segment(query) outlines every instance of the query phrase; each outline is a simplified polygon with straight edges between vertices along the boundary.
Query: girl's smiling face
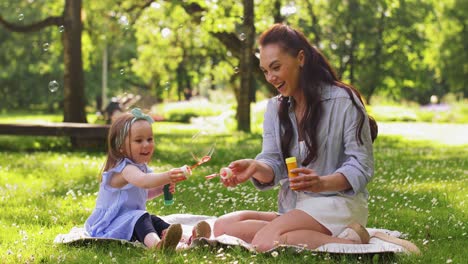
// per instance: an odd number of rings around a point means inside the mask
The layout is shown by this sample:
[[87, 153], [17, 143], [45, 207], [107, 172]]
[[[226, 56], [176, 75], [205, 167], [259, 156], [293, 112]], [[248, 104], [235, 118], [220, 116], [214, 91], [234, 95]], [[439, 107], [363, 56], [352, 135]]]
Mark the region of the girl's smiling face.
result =
[[152, 128], [151, 124], [145, 120], [137, 120], [131, 125], [131, 129], [129, 134], [125, 140], [125, 145], [127, 149], [130, 145], [130, 151], [125, 150], [128, 157], [137, 163], [149, 163], [152, 157], [154, 150], [154, 144]]
[[299, 95], [299, 77], [304, 58], [303, 51], [300, 51], [296, 57], [292, 56], [286, 52], [282, 50], [280, 45], [276, 44], [269, 44], [260, 48], [260, 67], [264, 74], [267, 81], [273, 85], [283, 96], [292, 96]]

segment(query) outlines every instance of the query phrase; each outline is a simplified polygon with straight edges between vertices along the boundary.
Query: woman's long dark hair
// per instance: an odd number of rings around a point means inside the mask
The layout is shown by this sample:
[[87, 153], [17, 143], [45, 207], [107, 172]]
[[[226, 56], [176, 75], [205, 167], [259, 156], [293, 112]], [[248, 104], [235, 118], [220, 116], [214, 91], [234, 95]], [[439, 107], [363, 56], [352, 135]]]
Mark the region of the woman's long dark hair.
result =
[[[308, 155], [301, 164], [305, 166], [313, 161], [317, 158], [318, 144], [317, 140], [318, 128], [323, 111], [321, 103], [321, 94], [320, 87], [326, 84], [336, 86], [345, 90], [348, 94], [354, 105], [359, 109], [361, 117], [359, 123], [356, 133], [356, 137], [362, 145], [361, 133], [365, 118], [365, 111], [356, 103], [353, 92], [363, 105], [364, 105], [361, 95], [357, 89], [350, 85], [344, 83], [338, 78], [336, 73], [325, 57], [317, 48], [313, 47], [302, 33], [287, 26], [282, 24], [276, 24], [260, 35], [258, 42], [261, 47], [271, 44], [278, 44], [284, 52], [296, 58], [301, 50], [304, 52], [304, 63], [300, 76], [299, 85], [302, 89], [306, 104], [306, 108], [303, 119], [298, 125], [300, 131], [304, 131], [304, 140], [308, 150]], [[293, 134], [293, 130], [292, 123], [288, 116], [289, 104], [289, 98], [280, 96], [280, 105], [278, 113], [281, 127], [285, 130], [281, 138], [281, 149], [284, 157], [290, 156], [289, 149]], [[376, 121], [369, 116], [370, 128], [373, 142], [377, 136], [378, 131]]]

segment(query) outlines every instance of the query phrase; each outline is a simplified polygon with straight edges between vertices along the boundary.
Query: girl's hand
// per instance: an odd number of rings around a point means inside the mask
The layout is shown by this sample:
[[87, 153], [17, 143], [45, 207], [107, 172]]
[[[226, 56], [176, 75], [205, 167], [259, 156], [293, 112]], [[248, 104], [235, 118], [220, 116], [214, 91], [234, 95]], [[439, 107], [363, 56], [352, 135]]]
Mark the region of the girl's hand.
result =
[[230, 168], [232, 172], [232, 176], [229, 178], [225, 179], [221, 178], [221, 181], [225, 186], [230, 187], [234, 187], [241, 183], [245, 182], [251, 178], [255, 170], [255, 161], [251, 159], [245, 159], [241, 160], [238, 160], [231, 163], [228, 167]]
[[168, 171], [171, 182], [172, 183], [176, 183], [187, 179], [187, 178], [184, 173], [182, 169], [180, 168], [173, 168], [169, 172]]
[[301, 191], [320, 192], [324, 191], [324, 184], [323, 180], [314, 170], [307, 168], [297, 168], [290, 171], [294, 173], [298, 173], [299, 176], [295, 177], [290, 177], [289, 180], [290, 184], [290, 188], [296, 191]]
[[170, 193], [174, 194], [176, 191], [176, 184], [171, 182], [169, 186], [169, 189]]

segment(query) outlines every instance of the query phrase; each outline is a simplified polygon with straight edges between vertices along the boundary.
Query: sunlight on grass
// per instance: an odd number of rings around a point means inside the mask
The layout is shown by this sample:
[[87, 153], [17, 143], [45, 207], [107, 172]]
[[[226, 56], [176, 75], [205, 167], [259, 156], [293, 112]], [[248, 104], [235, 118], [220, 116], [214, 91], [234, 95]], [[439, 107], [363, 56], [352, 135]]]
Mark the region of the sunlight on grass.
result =
[[[34, 142], [11, 136], [7, 141], [0, 141], [0, 148], [7, 146], [8, 151], [0, 151], [0, 206], [2, 210], [0, 217], [0, 257], [4, 263], [40, 262], [45, 263], [93, 263], [98, 261], [124, 263], [227, 263], [299, 263], [303, 262], [322, 263], [355, 263], [372, 262], [364, 256], [334, 256], [304, 252], [300, 254], [279, 250], [274, 254], [254, 254], [235, 247], [219, 248], [204, 247], [172, 254], [161, 254], [117, 244], [70, 246], [53, 245], [52, 241], [58, 233], [67, 233], [73, 226], [82, 226], [94, 207], [99, 184], [98, 175], [104, 160], [105, 153], [72, 150], [51, 139], [42, 139], [40, 148], [31, 149], [28, 145]], [[409, 140], [404, 137], [382, 133], [374, 144], [375, 162], [375, 175], [368, 187], [370, 194], [369, 207], [370, 213], [368, 226], [401, 231], [404, 237], [417, 244], [423, 252], [422, 256], [403, 255], [391, 256], [379, 256], [382, 263], [445, 263], [448, 258], [455, 263], [462, 263], [465, 258], [464, 250], [467, 246], [467, 192], [468, 154], [464, 145], [448, 145], [435, 141]], [[217, 179], [205, 180], [204, 176], [216, 172], [233, 160], [244, 158], [254, 158], [261, 148], [261, 134], [231, 133], [211, 131], [209, 139], [217, 144], [211, 161], [196, 169], [189, 179], [177, 185], [173, 206], [164, 206], [162, 198], [157, 198], [147, 203], [149, 212], [161, 215], [184, 213], [219, 216], [236, 210], [263, 210], [276, 211], [277, 189], [260, 193], [249, 183], [233, 188], [225, 188]], [[156, 122], [155, 127], [156, 151], [151, 165], [157, 172], [191, 163], [192, 159], [187, 146], [191, 141], [191, 136], [201, 128], [192, 124], [176, 124], [168, 122]], [[50, 151], [50, 140], [57, 144], [56, 150]]]

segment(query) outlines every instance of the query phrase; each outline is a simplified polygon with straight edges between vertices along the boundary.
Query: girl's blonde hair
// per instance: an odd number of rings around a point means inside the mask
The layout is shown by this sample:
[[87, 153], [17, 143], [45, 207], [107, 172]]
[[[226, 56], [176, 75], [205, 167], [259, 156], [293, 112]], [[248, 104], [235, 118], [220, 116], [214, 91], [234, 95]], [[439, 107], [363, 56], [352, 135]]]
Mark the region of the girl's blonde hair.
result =
[[[107, 154], [107, 158], [101, 171], [101, 173], [108, 170], [113, 167], [117, 165], [118, 161], [119, 161], [126, 157], [125, 155], [126, 151], [125, 151], [128, 146], [126, 146], [124, 141], [121, 146], [117, 146], [116, 139], [122, 135], [119, 134], [124, 133], [124, 126], [131, 121], [135, 117], [130, 113], [123, 113], [118, 116], [112, 123], [108, 133], [107, 142], [108, 149]], [[127, 136], [131, 137], [131, 129], [129, 129]]]
[[[105, 163], [101, 171], [101, 176], [103, 172], [117, 165], [118, 162], [127, 156], [132, 157], [130, 142], [128, 142], [128, 146], [125, 146], [125, 140], [127, 137], [131, 137], [131, 127], [134, 122], [138, 120], [145, 120], [151, 124], [154, 122], [153, 118], [147, 114], [143, 113], [140, 108], [133, 108], [130, 112], [121, 114], [113, 121], [108, 133], [107, 142], [108, 147], [107, 158]], [[128, 149], [131, 153], [126, 153]]]

